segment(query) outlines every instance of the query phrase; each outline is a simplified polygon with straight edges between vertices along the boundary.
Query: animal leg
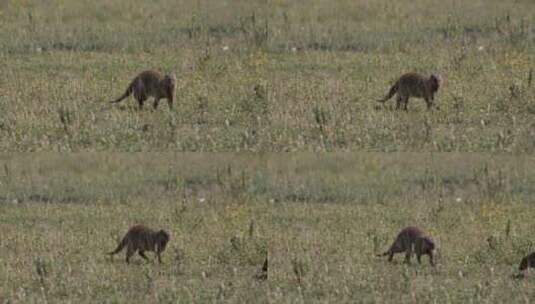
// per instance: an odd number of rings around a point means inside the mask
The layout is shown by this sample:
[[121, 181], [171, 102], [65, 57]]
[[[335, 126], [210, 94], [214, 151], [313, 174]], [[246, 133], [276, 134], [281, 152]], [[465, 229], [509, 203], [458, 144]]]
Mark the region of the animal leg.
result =
[[401, 106], [402, 102], [402, 98], [398, 93], [398, 95], [396, 99], [396, 110], [399, 110]]
[[416, 255], [418, 263], [421, 264], [421, 254], [418, 254]]
[[425, 100], [427, 106], [427, 110], [431, 110], [432, 106], [433, 106], [433, 102], [432, 98], [428, 97], [426, 97]]
[[156, 98], [155, 96], [154, 101], [154, 105], [153, 103], [154, 109], [155, 110], [157, 109], [160, 98]]
[[410, 246], [406, 251], [405, 262], [408, 264], [410, 264], [410, 262], [412, 255], [412, 246]]
[[138, 251], [138, 254], [147, 261], [149, 261], [149, 258], [145, 255], [144, 251]]
[[408, 111], [408, 104], [409, 98], [408, 96], [403, 99], [404, 109], [406, 111]]
[[143, 108], [144, 102], [147, 98], [145, 95], [141, 94], [137, 96], [136, 97], [136, 98], [138, 102], [139, 106], [139, 110], [141, 110]]
[[162, 264], [161, 256], [159, 250], [157, 253], [157, 257], [160, 264]]
[[130, 247], [127, 248], [126, 259], [126, 263], [129, 264], [129, 261], [132, 256], [135, 252], [135, 250]]
[[148, 97], [147, 96], [144, 91], [144, 87], [142, 83], [140, 82], [138, 82], [134, 91], [134, 96], [136, 100], [137, 100], [139, 105], [139, 109], [142, 109], [144, 102]]

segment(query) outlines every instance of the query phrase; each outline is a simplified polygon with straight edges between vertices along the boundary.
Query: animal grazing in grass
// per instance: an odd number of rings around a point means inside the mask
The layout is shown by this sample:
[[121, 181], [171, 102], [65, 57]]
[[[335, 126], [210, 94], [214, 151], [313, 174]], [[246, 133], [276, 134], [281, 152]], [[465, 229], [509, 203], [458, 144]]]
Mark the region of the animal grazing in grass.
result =
[[425, 101], [429, 110], [434, 106], [434, 96], [441, 84], [441, 80], [440, 76], [433, 74], [428, 78], [416, 73], [406, 73], [397, 80], [391, 88], [386, 96], [378, 101], [383, 103], [390, 99], [397, 93], [396, 105], [396, 109], [398, 109], [402, 106], [405, 111], [407, 111], [408, 102], [410, 97], [423, 98]]
[[405, 262], [410, 263], [413, 252], [416, 254], [418, 263], [421, 263], [421, 255], [428, 255], [431, 266], [434, 266], [434, 259], [435, 243], [430, 237], [425, 235], [423, 231], [417, 227], [409, 226], [400, 231], [390, 248], [384, 253], [377, 256], [389, 256], [389, 261], [392, 261], [394, 254], [398, 253], [405, 252]]
[[126, 263], [128, 263], [133, 254], [137, 251], [140, 256], [146, 260], [149, 260], [145, 254], [145, 251], [152, 251], [156, 253], [159, 263], [162, 263], [161, 254], [165, 249], [170, 239], [169, 233], [164, 230], [155, 231], [143, 225], [133, 225], [128, 231], [114, 251], [109, 253], [110, 255], [114, 255], [122, 251], [126, 247], [127, 250], [126, 255]]
[[147, 70], [138, 74], [131, 82], [122, 96], [111, 102], [112, 103], [117, 103], [133, 94], [139, 105], [139, 109], [142, 109], [144, 102], [150, 97], [154, 97], [154, 109], [157, 109], [159, 101], [161, 98], [167, 99], [170, 110], [173, 106], [176, 84], [176, 78], [175, 74], [164, 75], [159, 72], [152, 70]]

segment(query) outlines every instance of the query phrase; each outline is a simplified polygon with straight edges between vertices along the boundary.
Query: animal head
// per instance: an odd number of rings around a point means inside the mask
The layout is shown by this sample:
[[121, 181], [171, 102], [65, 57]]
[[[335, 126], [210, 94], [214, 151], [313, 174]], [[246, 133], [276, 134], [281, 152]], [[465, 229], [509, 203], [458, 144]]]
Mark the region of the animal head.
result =
[[533, 253], [523, 258], [521, 261], [519, 268], [520, 271], [526, 270], [528, 268], [535, 266], [535, 253]]
[[434, 92], [438, 91], [439, 87], [440, 87], [441, 83], [442, 80], [440, 75], [436, 74], [432, 74], [429, 79], [431, 86], [431, 90]]
[[171, 86], [175, 86], [177, 81], [176, 76], [174, 73], [169, 74], [165, 75], [164, 80], [165, 82]]
[[433, 255], [436, 247], [434, 241], [429, 237], [425, 236], [418, 239], [418, 246], [419, 246], [422, 253], [425, 254], [429, 255]]
[[162, 229], [163, 230], [158, 231], [156, 235], [157, 245], [160, 251], [161, 251], [165, 250], [166, 246], [170, 239], [170, 235], [166, 231]]
[[519, 270], [522, 271], [523, 271], [528, 268], [528, 258], [526, 257], [522, 259], [520, 264], [519, 266]]
[[176, 81], [177, 83], [176, 77], [174, 73], [170, 74], [166, 74], [160, 83], [161, 87], [165, 89], [169, 95], [173, 95], [176, 87]]

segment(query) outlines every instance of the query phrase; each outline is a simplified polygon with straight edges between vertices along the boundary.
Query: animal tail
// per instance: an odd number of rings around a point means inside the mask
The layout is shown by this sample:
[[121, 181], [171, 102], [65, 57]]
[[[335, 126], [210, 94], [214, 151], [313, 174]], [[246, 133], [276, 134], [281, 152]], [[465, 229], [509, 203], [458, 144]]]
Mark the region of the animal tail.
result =
[[379, 102], [385, 102], [395, 95], [397, 91], [399, 86], [399, 82], [396, 82], [390, 89], [387, 95], [382, 99], [376, 100]]
[[126, 246], [127, 242], [127, 238], [125, 236], [114, 251], [108, 253], [109, 255], [113, 255], [118, 253]]
[[134, 86], [135, 86], [136, 79], [133, 81], [132, 81], [126, 90], [125, 93], [118, 98], [110, 102], [111, 103], [117, 103], [121, 101], [131, 95], [134, 90]]

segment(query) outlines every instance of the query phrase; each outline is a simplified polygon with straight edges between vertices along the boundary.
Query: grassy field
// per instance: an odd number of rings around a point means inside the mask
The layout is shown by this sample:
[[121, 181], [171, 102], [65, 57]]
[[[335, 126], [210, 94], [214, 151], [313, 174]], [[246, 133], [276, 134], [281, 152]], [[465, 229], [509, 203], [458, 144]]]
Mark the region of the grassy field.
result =
[[[82, 303], [130, 303], [186, 302], [205, 303], [217, 301], [251, 302], [267, 302], [265, 288], [253, 278], [267, 254], [267, 237], [264, 216], [258, 213], [261, 203], [242, 197], [241, 182], [235, 184], [234, 179], [241, 179], [241, 175], [234, 176], [231, 162], [222, 169], [220, 178], [212, 170], [216, 162], [206, 161], [200, 162], [200, 157], [162, 157], [157, 161], [150, 161], [151, 156], [83, 155], [69, 157], [54, 155], [36, 157], [29, 155], [21, 158], [2, 157], [3, 170], [1, 185], [0, 221], [2, 257], [0, 257], [0, 303], [56, 303], [61, 302]], [[163, 228], [170, 232], [171, 240], [163, 256], [163, 266], [155, 262], [155, 256], [148, 253], [153, 262], [145, 264], [139, 256], [132, 257], [132, 265], [126, 265], [123, 253], [111, 259], [104, 253], [112, 251], [128, 228], [135, 223], [142, 223], [154, 228]], [[192, 162], [192, 165], [179, 165], [184, 161]]]
[[[394, 303], [535, 302], [535, 274], [524, 280], [513, 279], [521, 257], [534, 250], [535, 142], [535, 2], [528, 0], [505, 1], [275, 0], [119, 1], [0, 0], [0, 152], [0, 182], [0, 303], [155, 303], [159, 302], [310, 303], [367, 302]], [[176, 102], [173, 111], [163, 101], [156, 112], [147, 107], [139, 112], [133, 98], [112, 106], [108, 102], [122, 94], [134, 75], [149, 68], [177, 74]], [[147, 263], [136, 257], [127, 267], [123, 256], [107, 257], [127, 229], [136, 222], [170, 231], [172, 239], [163, 256], [165, 264]], [[439, 247], [438, 266], [403, 265], [401, 255], [392, 265], [374, 255], [387, 249], [397, 232], [406, 225], [419, 225], [433, 236]], [[444, 80], [436, 98], [438, 108], [428, 112], [422, 100], [411, 99], [408, 112], [393, 110], [393, 102], [378, 104], [396, 78], [408, 71], [440, 74]], [[268, 281], [253, 279], [268, 254], [270, 262]]]
[[[176, 1], [166, 0], [150, 1], [3, 1], [0, 5], [0, 63], [0, 149], [14, 151], [352, 151], [450, 151], [531, 153], [535, 151], [535, 86], [533, 82], [535, 55], [535, 4], [531, 1], [363, 1], [242, 1]], [[132, 99], [111, 108], [106, 102], [122, 94], [134, 74], [149, 68], [178, 73], [177, 107], [170, 112], [164, 102], [158, 111], [137, 111]], [[412, 100], [408, 113], [393, 111], [390, 103], [382, 108], [374, 101], [383, 96], [397, 76], [408, 71], [441, 73], [445, 81], [437, 97], [440, 109], [427, 113], [422, 101]]]
[[[512, 279], [521, 258], [535, 249], [534, 228], [535, 158], [529, 157], [489, 156], [474, 154], [332, 154], [328, 155], [300, 154], [285, 155], [185, 154], [102, 154], [0, 156], [0, 222], [2, 255], [0, 259], [0, 303], [115, 302], [275, 303], [348, 302], [430, 302], [449, 303], [472, 302], [525, 302], [534, 300], [535, 275], [523, 280]], [[125, 230], [134, 223], [144, 223], [155, 228], [166, 228], [173, 237], [163, 256], [165, 264], [145, 263], [137, 256], [128, 267], [122, 255], [111, 259], [104, 254], [113, 249]], [[421, 226], [434, 237], [439, 247], [438, 266], [434, 270], [428, 263], [404, 265], [400, 255], [392, 265], [374, 255], [387, 249], [399, 229], [410, 224]], [[267, 253], [270, 261], [268, 281], [260, 282], [253, 279]]]

